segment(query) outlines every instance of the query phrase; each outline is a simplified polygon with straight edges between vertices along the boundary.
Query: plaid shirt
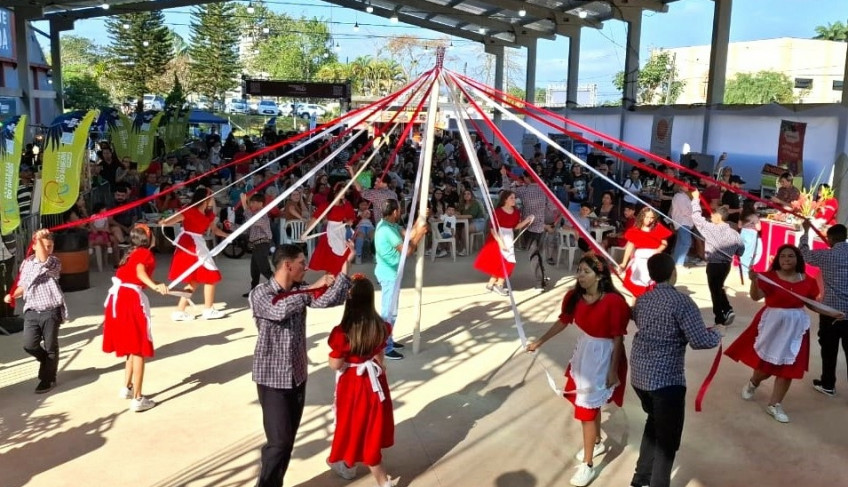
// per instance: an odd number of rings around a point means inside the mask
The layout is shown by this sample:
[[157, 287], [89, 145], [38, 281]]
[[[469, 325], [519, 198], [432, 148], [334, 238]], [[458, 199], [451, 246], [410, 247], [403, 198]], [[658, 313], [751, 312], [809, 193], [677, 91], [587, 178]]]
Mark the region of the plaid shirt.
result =
[[701, 233], [704, 237], [706, 260], [709, 263], [730, 263], [734, 255], [741, 256], [744, 251], [745, 247], [741, 239], [739, 232], [726, 223], [716, 224], [708, 221], [703, 217], [699, 199], [691, 200], [692, 218], [695, 226]]
[[522, 186], [515, 186], [513, 190], [522, 203], [522, 216], [526, 217], [532, 214], [535, 218], [532, 224], [530, 224], [527, 231], [536, 233], [540, 233], [544, 231], [545, 218], [548, 210], [551, 205], [546, 195], [540, 187], [536, 183]]
[[[306, 327], [306, 307], [323, 308], [340, 305], [345, 302], [351, 283], [350, 278], [344, 274], [339, 274], [336, 282], [319, 297], [314, 297], [313, 293], [302, 293], [289, 296], [272, 303], [276, 295], [284, 290], [274, 278], [256, 287], [250, 292], [249, 301], [259, 333], [255, 349], [252, 378], [258, 384], [277, 389], [290, 389], [304, 383], [307, 377]], [[289, 291], [294, 291], [308, 287], [304, 282], [293, 286]]]
[[19, 285], [23, 290], [23, 296], [25, 303], [23, 308], [24, 312], [31, 310], [40, 312], [58, 308], [62, 308], [62, 318], [65, 322], [68, 317], [67, 309], [63, 294], [58, 284], [61, 268], [61, 261], [54, 255], [50, 255], [45, 262], [38, 261], [34, 254], [33, 255], [23, 261], [20, 268]]
[[717, 332], [707, 329], [696, 304], [691, 298], [681, 293], [667, 283], [661, 283], [637, 299], [633, 309], [633, 318], [638, 329], [634, 337], [631, 352], [631, 384], [636, 388], [647, 391], [652, 391], [670, 386], [686, 385], [684, 367], [686, 346], [688, 342], [693, 349], [705, 349], [717, 347], [721, 339]]
[[848, 242], [838, 242], [831, 249], [810, 250], [808, 239], [804, 236], [801, 240], [800, 250], [806, 263], [819, 267], [821, 272], [825, 290], [823, 304], [848, 314]]
[[372, 205], [374, 211], [372, 213], [376, 221], [378, 222], [382, 219], [384, 206], [386, 201], [393, 200], [397, 201], [397, 194], [389, 188], [383, 188], [381, 189], [366, 189], [361, 192], [362, 198], [369, 201]]
[[[264, 239], [272, 240], [272, 234], [270, 220], [267, 213], [266, 213], [251, 226], [249, 232], [249, 242], [255, 242]], [[251, 218], [255, 213], [245, 206], [244, 211], [245, 219]]]

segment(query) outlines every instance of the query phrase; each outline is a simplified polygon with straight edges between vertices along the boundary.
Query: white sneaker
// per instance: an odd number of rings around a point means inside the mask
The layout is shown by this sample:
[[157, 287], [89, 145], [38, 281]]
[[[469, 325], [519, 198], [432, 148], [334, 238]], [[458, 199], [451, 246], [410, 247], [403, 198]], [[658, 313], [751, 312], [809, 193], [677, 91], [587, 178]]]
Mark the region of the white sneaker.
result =
[[437, 258], [441, 258], [447, 256], [448, 254], [449, 253], [445, 250], [439, 250], [436, 255]]
[[327, 462], [332, 471], [342, 478], [346, 480], [353, 480], [356, 476], [357, 466], [355, 465], [352, 467], [347, 467], [343, 460], [331, 463]]
[[208, 320], [224, 318], [224, 314], [221, 311], [214, 308], [205, 308], [202, 314], [203, 319]]
[[360, 265], [362, 264], [362, 259], [361, 255], [357, 255], [355, 258], [355, 264]]
[[772, 405], [767, 405], [766, 412], [770, 415], [776, 420], [781, 423], [789, 423], [790, 421], [788, 415], [784, 412], [780, 403]]
[[132, 388], [128, 387], [122, 387], [119, 391], [118, 397], [121, 399], [132, 399], [133, 397], [133, 392]]
[[577, 467], [577, 471], [574, 475], [570, 480], [570, 484], [576, 487], [584, 487], [588, 485], [594, 479], [595, 475], [595, 471], [593, 467], [591, 467], [584, 463], [581, 463], [579, 467]]
[[129, 409], [134, 412], [142, 412], [152, 408], [157, 404], [153, 401], [143, 396], [139, 398], [132, 400]]
[[467, 251], [465, 250], [460, 250], [462, 251], [458, 251], [457, 254], [459, 256], [465, 256], [467, 255]]
[[749, 380], [743, 387], [741, 395], [744, 400], [750, 400], [752, 399], [757, 388], [753, 383]]
[[194, 316], [187, 313], [183, 311], [176, 311], [171, 314], [171, 319], [174, 321], [194, 321]]
[[[607, 449], [604, 443], [600, 442], [601, 443], [595, 443], [593, 450], [593, 458], [605, 453]], [[582, 447], [575, 455], [575, 459], [582, 462], [583, 461], [584, 451]]]

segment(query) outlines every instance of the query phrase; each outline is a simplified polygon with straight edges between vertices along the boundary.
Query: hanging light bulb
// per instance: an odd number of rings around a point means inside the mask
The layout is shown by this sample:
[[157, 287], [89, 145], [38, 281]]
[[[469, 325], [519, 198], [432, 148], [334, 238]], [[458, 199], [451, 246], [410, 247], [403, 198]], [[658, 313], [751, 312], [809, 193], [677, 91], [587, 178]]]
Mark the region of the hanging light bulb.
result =
[[587, 18], [588, 14], [587, 11], [583, 10], [580, 10], [578, 14], [578, 16], [582, 19], [583, 19]]
[[328, 58], [329, 56], [329, 52], [325, 51], [323, 54], [324, 59], [325, 58]]
[[127, 23], [124, 23], [122, 26], [124, 30], [128, 30], [130, 27], [131, 26]]
[[480, 33], [478, 34], [485, 35], [486, 33], [486, 29], [484, 27], [480, 27], [478, 31]]
[[353, 28], [354, 32], [358, 32], [359, 30], [359, 25], [357, 20]]
[[373, 13], [373, 7], [370, 3], [370, 1], [368, 1], [366, 5], [366, 9], [365, 9], [368, 14]]
[[334, 50], [337, 52], [339, 52], [341, 49], [340, 45], [337, 41], [334, 47]]
[[101, 8], [104, 10], [108, 10], [110, 7], [110, 5], [109, 4], [104, 2], [105, 3], [101, 4]]
[[396, 23], [400, 22], [399, 21], [399, 18], [397, 12], [395, 11], [392, 15], [391, 19], [390, 17], [391, 22]]
[[270, 28], [268, 27], [263, 27], [262, 31], [263, 31], [264, 34], [269, 34], [270, 32]]
[[246, 9], [246, 10], [248, 14], [253, 14], [255, 13], [255, 9], [250, 1]]
[[526, 10], [524, 9], [520, 9], [518, 12], [519, 17], [524, 17], [526, 14]]
[[145, 40], [142, 44], [144, 47], [148, 47], [149, 45], [149, 41]]

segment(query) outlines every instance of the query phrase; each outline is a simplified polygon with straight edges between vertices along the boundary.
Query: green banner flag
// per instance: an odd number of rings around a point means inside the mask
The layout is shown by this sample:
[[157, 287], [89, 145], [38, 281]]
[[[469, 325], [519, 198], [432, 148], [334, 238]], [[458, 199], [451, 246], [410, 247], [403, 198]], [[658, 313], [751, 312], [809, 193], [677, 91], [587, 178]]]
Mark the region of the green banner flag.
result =
[[16, 229], [20, 224], [19, 206], [17, 200], [17, 192], [19, 184], [19, 168], [24, 141], [24, 135], [26, 127], [26, 115], [19, 115], [0, 121], [0, 188], [2, 188], [2, 195], [0, 199], [2, 203], [2, 214], [0, 214], [0, 234], [7, 235]]
[[159, 124], [165, 112], [148, 111], [141, 114], [138, 114], [133, 122], [130, 134], [130, 146], [128, 154], [132, 161], [137, 163], [139, 173], [146, 171], [153, 158]]

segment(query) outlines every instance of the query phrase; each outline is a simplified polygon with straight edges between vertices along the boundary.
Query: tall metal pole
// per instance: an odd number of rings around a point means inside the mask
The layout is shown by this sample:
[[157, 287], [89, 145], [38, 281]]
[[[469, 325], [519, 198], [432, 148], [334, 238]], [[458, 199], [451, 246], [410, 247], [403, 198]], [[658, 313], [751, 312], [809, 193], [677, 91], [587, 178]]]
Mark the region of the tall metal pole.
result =
[[[418, 218], [427, 219], [428, 197], [434, 145], [436, 119], [438, 115], [438, 107], [440, 79], [445, 53], [445, 47], [437, 47], [436, 75], [430, 94], [423, 148], [424, 156], [421, 184], [419, 194]], [[424, 254], [424, 245], [420, 245], [417, 250], [416, 261], [416, 275], [415, 279], [416, 293], [415, 320], [413, 332], [413, 353], [418, 355], [420, 348], [420, 326], [422, 314], [423, 298]], [[464, 123], [460, 119], [458, 123]]]

